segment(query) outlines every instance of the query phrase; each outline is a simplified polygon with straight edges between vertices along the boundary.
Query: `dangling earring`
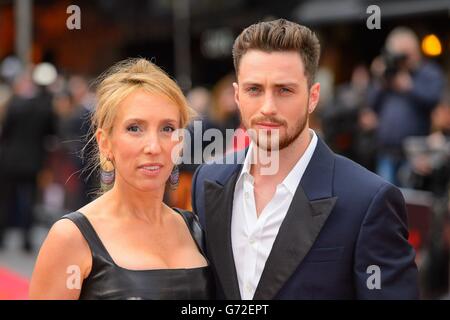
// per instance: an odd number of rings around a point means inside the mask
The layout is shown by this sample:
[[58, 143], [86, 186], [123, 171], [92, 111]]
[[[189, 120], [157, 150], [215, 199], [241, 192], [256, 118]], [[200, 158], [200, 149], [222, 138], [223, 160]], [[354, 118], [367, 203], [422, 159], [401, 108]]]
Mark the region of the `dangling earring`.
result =
[[169, 178], [169, 185], [172, 190], [174, 190], [178, 187], [179, 181], [179, 169], [177, 165], [175, 165]]
[[113, 186], [115, 179], [115, 170], [113, 162], [112, 162], [108, 156], [106, 159], [102, 157], [104, 161], [101, 161], [100, 168], [100, 178], [101, 186], [102, 190], [107, 191]]

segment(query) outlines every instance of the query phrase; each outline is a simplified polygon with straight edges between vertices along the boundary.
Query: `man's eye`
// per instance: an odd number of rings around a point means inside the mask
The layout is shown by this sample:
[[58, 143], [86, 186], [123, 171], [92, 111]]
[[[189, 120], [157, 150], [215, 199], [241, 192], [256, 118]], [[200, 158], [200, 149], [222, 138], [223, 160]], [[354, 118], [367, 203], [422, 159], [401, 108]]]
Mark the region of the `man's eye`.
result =
[[280, 92], [283, 93], [288, 93], [293, 92], [288, 88], [282, 87], [281, 89], [280, 87]]
[[139, 132], [140, 130], [139, 126], [137, 125], [131, 125], [127, 127], [127, 131], [132, 132]]
[[261, 90], [257, 87], [248, 87], [247, 90], [247, 92], [252, 93], [257, 93]]

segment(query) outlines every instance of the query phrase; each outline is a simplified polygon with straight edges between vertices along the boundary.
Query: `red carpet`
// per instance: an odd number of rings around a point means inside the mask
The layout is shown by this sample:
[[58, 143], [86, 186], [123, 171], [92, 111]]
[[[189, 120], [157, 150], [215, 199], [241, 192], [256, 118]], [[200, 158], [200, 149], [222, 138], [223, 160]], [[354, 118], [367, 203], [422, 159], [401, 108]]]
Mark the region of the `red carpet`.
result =
[[0, 267], [0, 300], [24, 300], [28, 299], [28, 292], [29, 282], [26, 278], [19, 275], [5, 268]]

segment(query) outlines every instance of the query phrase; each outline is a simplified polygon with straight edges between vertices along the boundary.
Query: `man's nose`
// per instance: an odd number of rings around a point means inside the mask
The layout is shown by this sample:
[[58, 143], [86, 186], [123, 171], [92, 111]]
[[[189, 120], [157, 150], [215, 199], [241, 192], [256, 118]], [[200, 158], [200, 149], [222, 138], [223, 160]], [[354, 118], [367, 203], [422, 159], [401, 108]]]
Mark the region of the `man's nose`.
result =
[[260, 110], [261, 113], [265, 115], [272, 115], [276, 114], [277, 111], [273, 95], [271, 92], [267, 92], [264, 97], [264, 101], [262, 106]]

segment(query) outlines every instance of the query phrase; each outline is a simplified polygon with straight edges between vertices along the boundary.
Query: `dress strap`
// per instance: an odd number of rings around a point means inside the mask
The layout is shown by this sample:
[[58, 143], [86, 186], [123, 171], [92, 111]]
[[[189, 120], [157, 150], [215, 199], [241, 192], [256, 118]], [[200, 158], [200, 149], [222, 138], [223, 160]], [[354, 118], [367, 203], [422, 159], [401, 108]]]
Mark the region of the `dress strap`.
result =
[[91, 250], [93, 256], [98, 255], [102, 256], [114, 264], [114, 262], [92, 225], [85, 215], [77, 211], [76, 212], [72, 212], [61, 217], [61, 219], [68, 219], [72, 221], [78, 228], [83, 236], [86, 240]]
[[172, 208], [181, 215], [184, 219], [190, 231], [191, 235], [195, 241], [201, 253], [205, 256], [205, 243], [204, 234], [197, 216], [192, 212], [190, 211], [184, 210], [177, 208]]

